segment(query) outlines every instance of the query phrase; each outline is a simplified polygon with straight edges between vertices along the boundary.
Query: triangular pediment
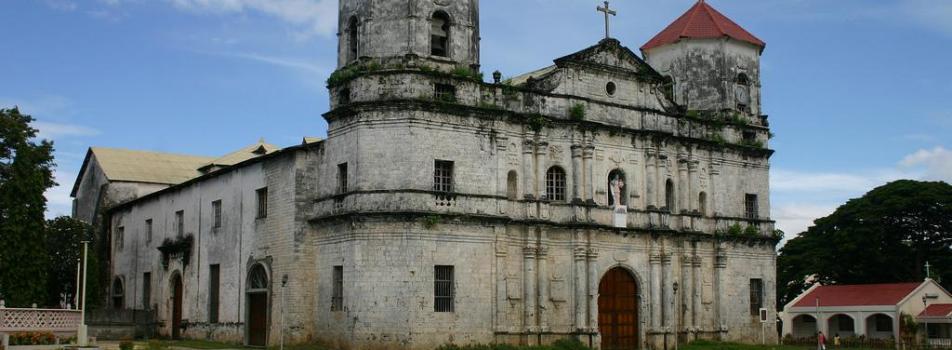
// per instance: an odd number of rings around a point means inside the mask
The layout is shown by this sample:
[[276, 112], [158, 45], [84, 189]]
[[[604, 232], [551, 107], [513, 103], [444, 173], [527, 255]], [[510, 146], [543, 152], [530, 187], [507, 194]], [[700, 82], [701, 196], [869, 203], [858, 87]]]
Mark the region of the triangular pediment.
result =
[[660, 75], [635, 53], [621, 44], [618, 40], [609, 38], [610, 39], [604, 39], [595, 45], [569, 55], [554, 60], [557, 66], [562, 67], [570, 65], [585, 66], [600, 69], [623, 71], [630, 73], [635, 73], [642, 77], [650, 79], [654, 78], [661, 79]]

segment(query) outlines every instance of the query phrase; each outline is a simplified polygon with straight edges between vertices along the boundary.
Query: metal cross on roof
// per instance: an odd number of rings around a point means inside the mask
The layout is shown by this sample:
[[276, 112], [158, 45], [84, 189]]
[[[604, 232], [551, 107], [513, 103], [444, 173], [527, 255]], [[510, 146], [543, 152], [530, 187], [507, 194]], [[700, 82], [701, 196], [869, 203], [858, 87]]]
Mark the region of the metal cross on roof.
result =
[[931, 277], [930, 274], [930, 267], [931, 267], [928, 261], [925, 264], [926, 275], [926, 279], [929, 279]]
[[605, 19], [605, 39], [610, 38], [610, 17], [608, 16], [613, 16], [618, 15], [616, 11], [610, 9], [609, 5], [609, 1], [604, 1], [604, 7], [600, 6], [597, 7], [597, 11], [604, 13]]

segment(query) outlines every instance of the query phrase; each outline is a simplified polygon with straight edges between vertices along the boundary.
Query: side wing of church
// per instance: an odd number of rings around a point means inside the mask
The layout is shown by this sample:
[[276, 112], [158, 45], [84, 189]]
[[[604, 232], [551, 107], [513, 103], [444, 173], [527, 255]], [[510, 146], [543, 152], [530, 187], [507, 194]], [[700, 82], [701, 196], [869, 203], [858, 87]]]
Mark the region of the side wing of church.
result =
[[327, 82], [331, 97], [327, 140], [311, 142], [212, 167], [185, 181], [108, 206], [103, 222], [110, 238], [111, 306], [156, 310], [162, 335], [263, 345], [317, 341], [341, 348], [431, 349], [444, 344], [492, 343], [540, 344], [571, 337], [600, 349], [666, 349], [698, 339], [775, 343], [775, 246], [779, 238], [769, 217], [769, 128], [761, 112], [759, 59], [765, 44], [702, 1], [641, 48], [642, 57], [612, 38], [553, 61], [553, 65], [509, 79], [484, 83], [479, 72], [479, 1], [394, 1], [340, 0], [339, 67]]

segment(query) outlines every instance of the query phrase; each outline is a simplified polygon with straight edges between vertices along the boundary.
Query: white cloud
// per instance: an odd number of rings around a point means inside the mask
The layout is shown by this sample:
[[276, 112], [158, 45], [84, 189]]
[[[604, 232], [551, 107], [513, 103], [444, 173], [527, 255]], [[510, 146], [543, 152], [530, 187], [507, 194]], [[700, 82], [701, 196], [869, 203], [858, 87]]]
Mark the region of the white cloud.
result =
[[65, 215], [71, 215], [72, 209], [72, 199], [70, 195], [72, 183], [75, 179], [76, 174], [67, 172], [55, 171], [54, 175], [57, 185], [47, 190], [44, 194], [47, 200], [47, 205], [46, 218], [52, 218]]
[[909, 0], [902, 2], [902, 11], [913, 23], [921, 25], [951, 36], [952, 36], [952, 1], [918, 0]]
[[92, 128], [78, 125], [60, 123], [50, 122], [36, 121], [32, 123], [33, 127], [39, 130], [38, 137], [45, 139], [57, 139], [57, 138], [74, 136], [78, 137], [99, 135], [100, 131]]
[[935, 180], [943, 180], [952, 183], [952, 151], [948, 150], [941, 146], [938, 146], [930, 150], [922, 149], [905, 157], [899, 164], [904, 167], [917, 167], [925, 169], [922, 175], [922, 179]]
[[274, 17], [299, 28], [302, 34], [307, 36], [315, 34], [329, 36], [336, 33], [338, 8], [337, 1], [333, 0], [168, 0], [177, 8], [189, 11], [221, 14], [226, 13], [244, 13], [255, 12]]
[[785, 240], [789, 240], [798, 234], [807, 230], [817, 218], [823, 217], [832, 213], [840, 205], [827, 203], [822, 204], [810, 203], [789, 203], [772, 206], [771, 217], [777, 221], [777, 228], [785, 232], [786, 235]]
[[75, 2], [68, 0], [45, 0], [46, 5], [51, 8], [59, 11], [70, 12], [75, 10], [79, 7]]
[[877, 186], [893, 180], [914, 177], [912, 173], [889, 169], [852, 173], [816, 172], [795, 171], [778, 169], [771, 171], [771, 188], [776, 191], [797, 192], [848, 192], [867, 191]]
[[301, 59], [264, 55], [252, 53], [226, 53], [222, 55], [245, 59], [291, 69], [301, 70], [312, 73], [322, 74], [326, 73], [327, 69], [319, 65]]

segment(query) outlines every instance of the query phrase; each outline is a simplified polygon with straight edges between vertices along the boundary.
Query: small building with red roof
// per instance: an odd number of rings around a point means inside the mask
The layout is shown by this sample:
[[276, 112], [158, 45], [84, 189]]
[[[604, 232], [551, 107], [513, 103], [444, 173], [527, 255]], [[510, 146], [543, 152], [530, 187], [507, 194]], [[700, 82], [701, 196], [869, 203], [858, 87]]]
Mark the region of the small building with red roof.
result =
[[791, 335], [794, 339], [814, 337], [817, 331], [821, 331], [831, 339], [837, 334], [842, 338], [863, 336], [876, 339], [899, 338], [899, 322], [901, 315], [906, 314], [920, 319], [925, 315], [938, 315], [946, 309], [941, 305], [952, 305], [952, 294], [930, 278], [922, 282], [849, 285], [822, 285], [816, 284], [785, 305], [782, 316], [784, 336]]
[[929, 345], [933, 347], [952, 347], [952, 303], [934, 303], [927, 306], [917, 317], [917, 322], [927, 330]]

